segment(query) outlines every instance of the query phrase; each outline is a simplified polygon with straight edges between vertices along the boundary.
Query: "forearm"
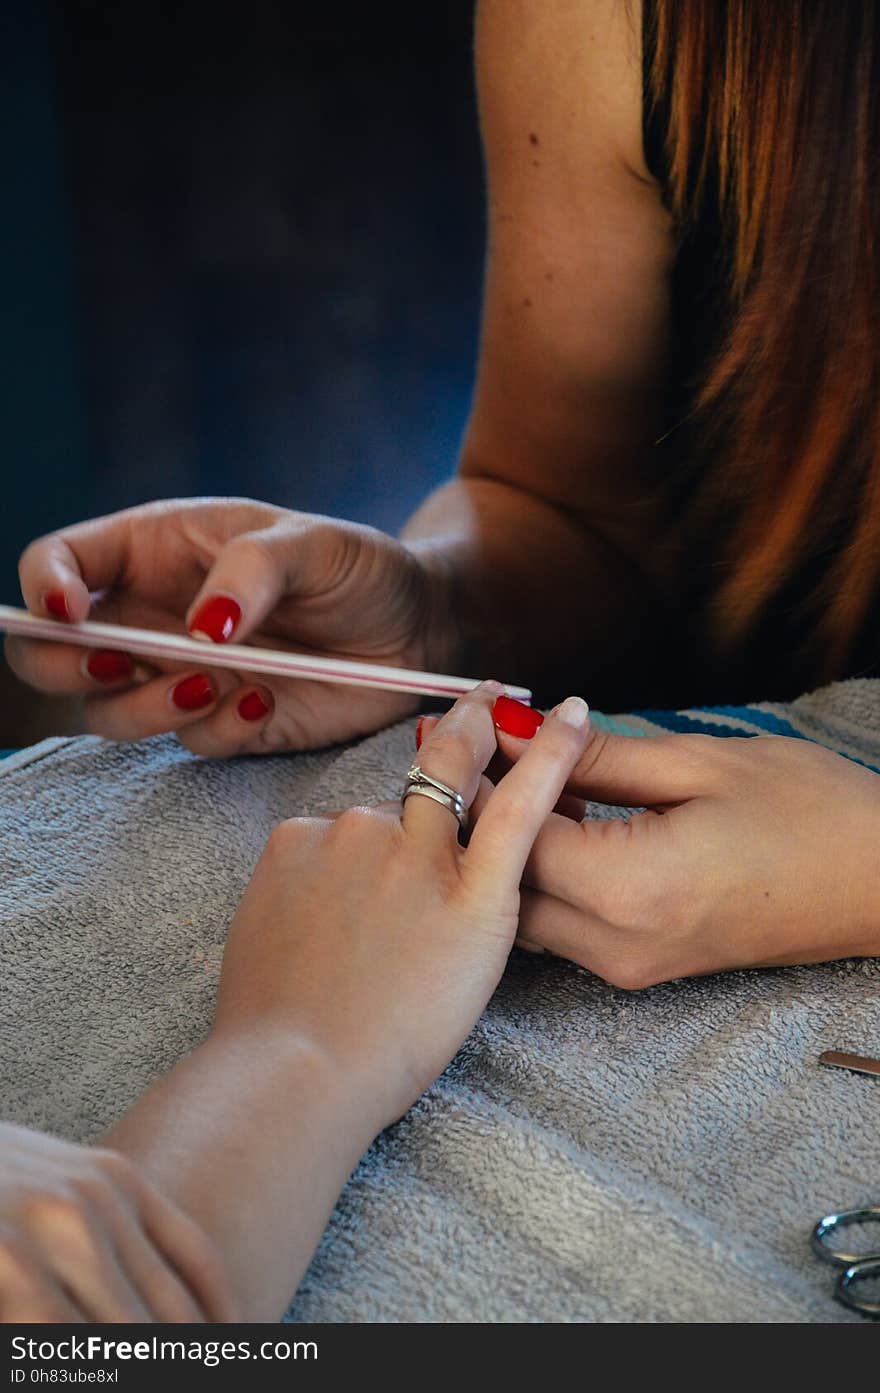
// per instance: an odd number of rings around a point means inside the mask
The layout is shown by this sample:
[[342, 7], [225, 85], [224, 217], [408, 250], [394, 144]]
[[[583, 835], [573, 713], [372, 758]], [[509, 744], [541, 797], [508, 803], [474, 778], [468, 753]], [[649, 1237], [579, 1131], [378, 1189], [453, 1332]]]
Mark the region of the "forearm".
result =
[[648, 702], [662, 698], [657, 664], [651, 658], [663, 645], [666, 617], [658, 586], [608, 538], [547, 501], [511, 485], [484, 478], [458, 478], [435, 492], [409, 521], [402, 534], [407, 545], [418, 554], [432, 578], [436, 594], [436, 662], [446, 670], [528, 684], [540, 700], [552, 701], [572, 690], [584, 690], [596, 704]]
[[188, 1212], [217, 1243], [239, 1299], [243, 1319], [276, 1320], [282, 1315], [312, 1257], [343, 1185], [380, 1125], [367, 1098], [344, 1088], [328, 1061], [306, 1043], [281, 1032], [253, 1032], [232, 1036], [214, 1034], [150, 1088], [108, 1135], [104, 1142], [137, 1162], [159, 1189]]

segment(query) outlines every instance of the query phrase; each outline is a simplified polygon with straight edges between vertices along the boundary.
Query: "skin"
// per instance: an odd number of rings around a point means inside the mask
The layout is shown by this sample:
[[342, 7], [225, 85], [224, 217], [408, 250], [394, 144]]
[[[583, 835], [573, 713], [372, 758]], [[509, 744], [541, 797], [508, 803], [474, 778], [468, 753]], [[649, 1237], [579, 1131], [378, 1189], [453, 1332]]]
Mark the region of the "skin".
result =
[[158, 1320], [177, 1323], [234, 1320], [238, 1311], [220, 1254], [201, 1228], [177, 1205], [165, 1198], [135, 1165], [116, 1150], [78, 1146], [22, 1128], [2, 1124], [0, 1128], [0, 1320], [6, 1323]]
[[[231, 594], [244, 610], [236, 638], [452, 672], [495, 670], [551, 698], [575, 684], [606, 708], [662, 703], [667, 671], [687, 680], [686, 627], [675, 614], [681, 563], [675, 525], [658, 504], [651, 456], [668, 348], [672, 228], [642, 155], [638, 6], [613, 0], [481, 0], [477, 29], [477, 69], [489, 184], [489, 252], [481, 348], [474, 404], [456, 479], [425, 502], [398, 541], [338, 520], [306, 517], [242, 499], [161, 503], [77, 526], [31, 544], [20, 562], [26, 604], [44, 614], [46, 593], [61, 590], [71, 614], [181, 630], [207, 595]], [[551, 812], [539, 782], [502, 809], [508, 825], [485, 840], [485, 874], [506, 886], [501, 920], [463, 914], [457, 851], [442, 873], [426, 842], [402, 840], [397, 818], [359, 811], [322, 830], [300, 825], [275, 837], [255, 892], [271, 908], [288, 864], [307, 909], [288, 937], [251, 896], [233, 931], [216, 1033], [140, 1103], [110, 1140], [218, 1242], [248, 1313], [278, 1311], [302, 1270], [339, 1187], [361, 1148], [455, 1048], [500, 971], [513, 935], [571, 958], [625, 988], [732, 967], [810, 961], [880, 952], [876, 857], [880, 800], [876, 775], [800, 740], [679, 737], [629, 741], [594, 733], [565, 794], [647, 808], [628, 822], [581, 827]], [[119, 740], [172, 730], [196, 753], [216, 756], [307, 748], [366, 733], [415, 711], [413, 699], [299, 682], [270, 683], [266, 718], [244, 723], [236, 706], [248, 689], [243, 674], [221, 674], [210, 707], [183, 716], [168, 699], [180, 672], [142, 670], [131, 684], [103, 687], [84, 676], [79, 649], [9, 640], [6, 653], [15, 672], [41, 690], [85, 693], [90, 729]], [[409, 887], [431, 884], [450, 917], [427, 921], [391, 985], [375, 978], [383, 944], [400, 953], [400, 921], [365, 919], [373, 939], [351, 943], [367, 864], [381, 866], [386, 906], [411, 917]], [[261, 1189], [257, 1216], [270, 1240], [301, 1192], [309, 1202], [294, 1252], [279, 1253], [260, 1277], [230, 1201], [248, 1181]], [[505, 848], [530, 835], [521, 903], [504, 877]], [[502, 758], [532, 778], [543, 732], [528, 749], [501, 735]], [[345, 1033], [363, 1006], [377, 1026], [362, 1059]], [[246, 1127], [265, 1137], [264, 1168], [252, 1171], [237, 1139]], [[317, 985], [308, 1000], [284, 994], [303, 962]], [[382, 1089], [403, 1040], [407, 1082]], [[214, 1185], [206, 1196], [197, 1179], [208, 1135]], [[297, 1105], [279, 1119], [272, 1104], [281, 1085]], [[334, 1048], [319, 1024], [323, 1013], [350, 1048]], [[426, 1025], [410, 1053], [410, 1012]], [[321, 924], [328, 951], [303, 928], [310, 919]], [[450, 1015], [423, 1009], [439, 995]], [[448, 782], [468, 776], [443, 763]]]
[[[477, 70], [489, 189], [489, 245], [481, 349], [474, 404], [456, 479], [427, 500], [397, 541], [369, 529], [238, 500], [161, 503], [73, 527], [29, 546], [20, 565], [27, 605], [42, 612], [48, 590], [63, 590], [73, 618], [91, 613], [128, 622], [180, 629], [207, 595], [230, 593], [245, 612], [236, 639], [292, 645], [450, 672], [491, 668], [552, 695], [573, 673], [598, 706], [651, 704], [669, 671], [685, 674], [686, 624], [671, 625], [679, 566], [673, 521], [652, 502], [651, 451], [667, 352], [673, 229], [644, 163], [638, 6], [611, 0], [482, 0], [477, 22]], [[682, 777], [693, 795], [685, 812], [648, 817], [600, 836], [619, 841], [619, 860], [596, 860], [584, 834], [565, 847], [575, 869], [564, 877], [549, 852], [533, 857], [526, 910], [528, 935], [619, 982], [635, 984], [717, 968], [877, 951], [877, 932], [839, 874], [840, 861], [815, 851], [836, 844], [841, 809], [855, 799], [862, 812], [850, 877], [873, 888], [877, 782], [837, 756], [819, 755], [804, 742], [783, 745], [785, 761], [765, 739], [700, 746], [674, 737], [664, 742], [666, 787], [651, 788], [654, 809], [675, 806]], [[416, 710], [413, 698], [302, 682], [270, 683], [264, 720], [246, 723], [237, 712], [245, 675], [221, 673], [211, 707], [182, 716], [168, 698], [179, 673], [141, 674], [136, 684], [105, 688], [83, 676], [80, 650], [10, 639], [6, 653], [19, 675], [46, 691], [86, 691], [89, 728], [112, 738], [133, 738], [174, 728], [190, 750], [209, 755], [305, 748], [366, 733]], [[599, 923], [590, 895], [605, 901], [627, 885], [626, 919], [664, 942], [669, 921], [688, 922], [699, 890], [701, 925], [669, 956], [624, 933], [613, 956], [595, 949]], [[787, 874], [775, 879], [758, 919], [741, 911], [754, 901], [757, 860], [745, 851], [751, 836]], [[779, 818], [765, 788], [767, 771], [784, 778], [792, 806]], [[806, 883], [827, 929], [814, 933], [798, 890]], [[808, 840], [792, 810], [817, 803]], [[721, 764], [732, 780], [723, 801], [712, 798]], [[662, 915], [653, 902], [656, 885], [666, 886]], [[642, 871], [649, 836], [652, 877]]]
[[[205, 1254], [222, 1254], [228, 1287], [215, 1278], [203, 1308], [215, 1318], [278, 1319], [291, 1298], [349, 1173], [377, 1133], [403, 1114], [441, 1072], [474, 1026], [502, 975], [517, 929], [522, 872], [534, 841], [582, 753], [588, 733], [587, 706], [576, 698], [553, 716], [496, 788], [482, 774], [497, 750], [490, 709], [501, 687], [488, 683], [455, 706], [421, 747], [423, 769], [459, 788], [480, 813], [466, 850], [459, 843], [457, 822], [448, 810], [425, 798], [282, 824], [273, 834], [232, 924], [224, 958], [215, 1023], [208, 1039], [141, 1098], [94, 1152], [23, 1132], [21, 1174], [0, 1151], [0, 1230], [18, 1261], [0, 1265], [0, 1311], [6, 1319], [168, 1319], [142, 1283], [136, 1297], [122, 1277], [113, 1282], [122, 1247], [96, 1211], [95, 1173], [122, 1176], [131, 1190], [156, 1187], [202, 1244], [190, 1288], [204, 1291]], [[42, 1236], [28, 1216], [52, 1213], [58, 1188], [64, 1196], [63, 1218], [78, 1236], [73, 1268], [62, 1265], [55, 1228]], [[162, 1281], [181, 1285], [180, 1234], [166, 1250]], [[27, 1176], [29, 1161], [57, 1155], [54, 1171]], [[118, 1195], [108, 1183], [101, 1191], [110, 1210]], [[72, 1182], [78, 1167], [90, 1184]]]

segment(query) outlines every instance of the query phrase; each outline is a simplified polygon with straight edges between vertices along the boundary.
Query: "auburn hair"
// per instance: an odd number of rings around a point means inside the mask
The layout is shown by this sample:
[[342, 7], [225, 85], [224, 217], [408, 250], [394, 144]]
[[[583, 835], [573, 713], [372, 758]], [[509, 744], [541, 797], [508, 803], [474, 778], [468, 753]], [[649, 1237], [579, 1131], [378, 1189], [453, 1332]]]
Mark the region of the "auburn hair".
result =
[[653, 57], [647, 78], [669, 112], [666, 146], [669, 205], [682, 228], [697, 217], [706, 198], [718, 199], [731, 314], [728, 330], [697, 389], [694, 406], [714, 461], [693, 506], [701, 518], [724, 515], [729, 521], [722, 577], [713, 600], [716, 633], [727, 650], [744, 640], [783, 583], [809, 558], [825, 557], [828, 563], [807, 605], [825, 677], [838, 675], [877, 592], [880, 558], [880, 272], [877, 243], [880, 224], [880, 24], [874, 0], [655, 0], [651, 13]]

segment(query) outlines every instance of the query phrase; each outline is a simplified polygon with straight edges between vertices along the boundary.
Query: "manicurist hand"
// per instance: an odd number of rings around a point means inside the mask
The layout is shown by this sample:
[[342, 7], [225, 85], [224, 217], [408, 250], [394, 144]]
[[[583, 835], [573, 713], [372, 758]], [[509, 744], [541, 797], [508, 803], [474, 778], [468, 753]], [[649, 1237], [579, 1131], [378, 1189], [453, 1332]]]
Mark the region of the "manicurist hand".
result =
[[556, 802], [583, 749], [588, 723], [587, 705], [572, 697], [546, 722], [519, 762], [494, 789], [481, 774], [497, 750], [491, 711], [501, 685], [486, 683], [456, 704], [423, 741], [417, 758], [421, 770], [462, 793], [466, 806], [478, 799], [481, 813], [466, 848], [460, 846], [455, 814], [426, 796], [410, 796], [406, 802], [349, 810], [329, 819], [294, 819], [277, 828], [246, 892], [230, 932], [220, 984], [216, 1032], [242, 1034], [279, 1025], [318, 1046], [348, 1079], [360, 1080], [356, 1090], [381, 1099], [382, 1124], [401, 1114], [443, 1070], [478, 1018], [501, 977], [516, 934], [521, 874], [533, 842]]
[[115, 1152], [86, 1148], [15, 1126], [0, 1125], [0, 1319], [4, 1322], [163, 1322], [220, 1321], [234, 1319], [234, 1309], [225, 1273], [215, 1249], [194, 1222], [158, 1193], [131, 1162]]
[[[880, 832], [880, 776], [803, 740], [770, 736], [749, 738], [673, 735], [650, 738], [621, 737], [594, 729], [568, 786], [570, 793], [613, 805], [647, 807], [627, 820], [576, 823], [553, 814], [537, 838], [525, 872], [520, 933], [530, 942], [571, 959], [617, 985], [635, 989], [673, 978], [751, 966], [774, 966], [880, 954], [880, 876], [876, 854]], [[531, 742], [499, 730], [500, 751], [510, 760], [523, 759]]]
[[[442, 635], [435, 635], [437, 612], [422, 565], [402, 544], [374, 529], [245, 500], [180, 500], [147, 505], [67, 528], [31, 543], [20, 560], [22, 593], [30, 611], [63, 621], [92, 619], [175, 632], [190, 631], [214, 642], [247, 641], [422, 669], [445, 666]], [[85, 693], [88, 729], [111, 739], [132, 739], [173, 730], [191, 751], [210, 756], [310, 748], [368, 733], [415, 711], [419, 699], [402, 694], [274, 677], [256, 684], [247, 673], [215, 669], [148, 668], [122, 654], [10, 637], [6, 646], [8, 662], [23, 680], [48, 693]]]

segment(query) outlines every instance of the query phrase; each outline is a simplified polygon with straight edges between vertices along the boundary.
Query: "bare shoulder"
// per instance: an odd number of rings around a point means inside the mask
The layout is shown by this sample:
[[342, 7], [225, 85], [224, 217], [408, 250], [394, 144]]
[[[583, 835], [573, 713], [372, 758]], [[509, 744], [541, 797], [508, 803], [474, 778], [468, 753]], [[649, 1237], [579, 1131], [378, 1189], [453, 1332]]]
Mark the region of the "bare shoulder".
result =
[[477, 15], [477, 65], [484, 132], [493, 141], [495, 158], [526, 156], [530, 160], [552, 157], [578, 168], [597, 157], [610, 164], [613, 160], [638, 178], [649, 179], [642, 147], [642, 57], [640, 0], [480, 0]]
[[627, 526], [653, 438], [668, 339], [670, 270], [675, 254], [673, 229], [659, 189], [645, 167], [642, 130], [641, 7], [639, 0], [480, 0], [477, 29], [477, 71], [488, 190], [488, 253], [477, 387], [461, 467], [464, 475], [490, 475], [539, 494], [594, 522], [600, 511]]

